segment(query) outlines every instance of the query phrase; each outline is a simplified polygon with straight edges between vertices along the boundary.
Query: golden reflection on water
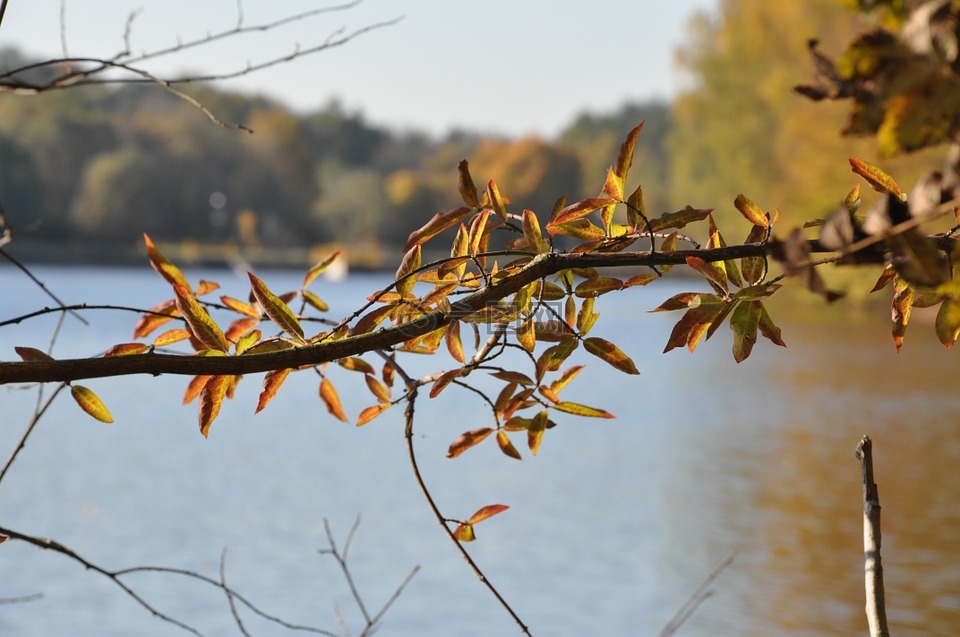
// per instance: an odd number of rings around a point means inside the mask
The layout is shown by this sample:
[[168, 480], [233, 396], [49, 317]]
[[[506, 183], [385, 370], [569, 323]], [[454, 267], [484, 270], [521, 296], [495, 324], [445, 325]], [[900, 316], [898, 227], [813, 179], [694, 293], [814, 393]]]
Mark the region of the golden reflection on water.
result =
[[890, 628], [894, 635], [960, 635], [960, 410], [957, 377], [960, 366], [956, 354], [937, 344], [928, 325], [911, 326], [904, 351], [896, 355], [886, 326], [875, 320], [822, 326], [789, 324], [789, 347], [802, 356], [773, 356], [768, 379], [780, 403], [770, 427], [775, 431], [756, 495], [756, 539], [766, 545], [765, 559], [749, 569], [757, 591], [765, 591], [757, 606], [760, 623], [775, 626], [780, 634], [864, 634], [860, 468], [852, 452], [863, 433], [874, 439], [876, 477], [883, 509], [883, 554]]

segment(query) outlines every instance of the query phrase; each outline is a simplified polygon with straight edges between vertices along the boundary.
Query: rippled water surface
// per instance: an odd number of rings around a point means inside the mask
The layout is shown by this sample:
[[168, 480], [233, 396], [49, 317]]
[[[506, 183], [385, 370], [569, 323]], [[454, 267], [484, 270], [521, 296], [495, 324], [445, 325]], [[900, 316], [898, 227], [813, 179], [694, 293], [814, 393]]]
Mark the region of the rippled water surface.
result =
[[[642, 376], [626, 377], [593, 358], [564, 397], [610, 410], [618, 419], [600, 420], [558, 415], [538, 454], [517, 462], [500, 454], [492, 440], [454, 460], [445, 458], [446, 446], [463, 431], [489, 424], [489, 410], [477, 395], [451, 386], [437, 399], [418, 402], [415, 443], [425, 477], [446, 515], [464, 518], [485, 503], [506, 503], [510, 510], [478, 526], [474, 556], [536, 636], [655, 635], [717, 564], [736, 551], [736, 557], [679, 635], [850, 635], [864, 632], [860, 471], [852, 452], [862, 434], [873, 437], [882, 507], [890, 630], [899, 636], [960, 634], [960, 399], [957, 354], [938, 345], [929, 325], [911, 325], [903, 354], [894, 353], [883, 308], [870, 312], [842, 304], [824, 310], [833, 320], [809, 321], [788, 303], [774, 304], [770, 312], [783, 328], [786, 351], [761, 341], [750, 360], [735, 366], [726, 327], [696, 352], [661, 353], [677, 315], [645, 313], [679, 288], [669, 283], [601, 298], [598, 334], [615, 341], [634, 358]], [[227, 546], [227, 581], [271, 614], [338, 633], [336, 612], [357, 632], [359, 614], [333, 561], [316, 552], [325, 545], [324, 517], [341, 542], [358, 513], [363, 518], [350, 553], [353, 575], [370, 608], [378, 608], [415, 564], [423, 568], [387, 615], [380, 635], [441, 637], [520, 634], [516, 627], [471, 574], [433, 519], [410, 473], [399, 408], [358, 429], [331, 419], [317, 396], [318, 377], [310, 372], [291, 376], [267, 411], [253, 417], [261, 378], [247, 377], [204, 440], [197, 431], [195, 405], [180, 406], [186, 377], [139, 377], [85, 381], [108, 405], [118, 423], [106, 426], [86, 418], [65, 395], [50, 408], [0, 488], [0, 525], [57, 540], [107, 569], [151, 564], [190, 569], [218, 579], [220, 553]], [[1, 635], [179, 636], [185, 632], [153, 618], [107, 580], [56, 554], [11, 540], [0, 546], [0, 599], [44, 593], [40, 601], [0, 605]], [[66, 301], [148, 307], [170, 296], [165, 283], [149, 270], [39, 269], [36, 273]], [[142, 574], [127, 580], [158, 608], [210, 635], [238, 634], [222, 593], [168, 575]], [[59, 357], [96, 354], [115, 342], [129, 341], [135, 313], [89, 311], [90, 327], [68, 318], [53, 353]], [[0, 455], [5, 460], [21, 435], [35, 403], [35, 392], [0, 387]], [[21, 273], [0, 268], [4, 298], [0, 320], [51, 304]], [[384, 281], [381, 277], [353, 276], [344, 282], [314, 284], [339, 319]], [[14, 360], [13, 345], [47, 346], [55, 319], [43, 318], [0, 329], [0, 358]], [[337, 370], [331, 373], [350, 417], [374, 401], [358, 374]], [[222, 282], [228, 295], [245, 298], [243, 281], [224, 271], [195, 273]], [[411, 371], [422, 374], [450, 368], [449, 358], [411, 358]], [[266, 272], [263, 277], [277, 292], [298, 287], [300, 275]], [[244, 622], [252, 634], [284, 634], [246, 613]]]

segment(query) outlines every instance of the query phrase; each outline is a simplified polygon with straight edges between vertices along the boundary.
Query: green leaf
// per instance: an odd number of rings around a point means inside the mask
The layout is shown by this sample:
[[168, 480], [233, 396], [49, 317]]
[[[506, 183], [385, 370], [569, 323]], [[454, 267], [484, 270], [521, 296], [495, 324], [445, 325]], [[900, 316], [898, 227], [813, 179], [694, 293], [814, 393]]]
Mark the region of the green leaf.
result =
[[937, 313], [935, 324], [935, 331], [940, 342], [948, 348], [952, 348], [960, 334], [960, 299], [952, 297], [944, 300]]
[[780, 328], [774, 324], [766, 309], [761, 302], [757, 301], [756, 304], [759, 308], [760, 314], [758, 325], [761, 334], [770, 341], [779, 346], [786, 347], [786, 345], [782, 339]]
[[730, 326], [734, 333], [733, 354], [735, 361], [739, 363], [746, 359], [750, 354], [757, 339], [757, 333], [760, 316], [760, 310], [754, 302], [742, 302], [733, 310], [730, 321]]
[[71, 385], [71, 395], [83, 411], [97, 420], [106, 423], [114, 423], [113, 418], [104, 404], [94, 392], [85, 386], [75, 385]]
[[303, 329], [298, 319], [289, 306], [273, 293], [264, 282], [253, 274], [248, 272], [253, 294], [273, 323], [274, 323], [284, 331], [299, 341], [305, 342]]
[[553, 408], [563, 412], [585, 417], [593, 417], [609, 419], [616, 417], [605, 410], [595, 408], [572, 402], [566, 401], [562, 401], [552, 405]]
[[590, 353], [600, 358], [615, 368], [628, 374], [638, 375], [639, 373], [632, 360], [614, 344], [604, 339], [596, 337], [590, 337], [583, 340], [585, 349]]
[[226, 352], [229, 345], [223, 333], [219, 327], [211, 318], [203, 306], [198, 303], [187, 288], [179, 285], [174, 285], [174, 289], [176, 306], [186, 322], [193, 336], [201, 343], [208, 348]]
[[301, 290], [301, 295], [306, 302], [320, 312], [325, 312], [329, 310], [328, 304], [322, 300], [319, 296], [308, 290]]

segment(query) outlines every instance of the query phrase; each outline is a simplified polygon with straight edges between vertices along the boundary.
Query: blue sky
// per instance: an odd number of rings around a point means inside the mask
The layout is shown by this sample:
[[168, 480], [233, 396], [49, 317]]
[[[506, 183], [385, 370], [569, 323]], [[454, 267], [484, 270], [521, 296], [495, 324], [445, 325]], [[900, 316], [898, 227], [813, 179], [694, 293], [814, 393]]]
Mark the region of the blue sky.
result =
[[[322, 15], [267, 33], [248, 34], [208, 48], [167, 57], [148, 68], [160, 74], [191, 69], [225, 73], [291, 51], [297, 43], [304, 48], [318, 44], [339, 28], [350, 30], [402, 16], [400, 24], [365, 34], [343, 47], [221, 84], [222, 88], [269, 94], [302, 112], [318, 107], [337, 96], [349, 108], [362, 110], [375, 123], [440, 133], [455, 127], [492, 133], [554, 135], [580, 111], [610, 112], [626, 100], [671, 96], [683, 85], [674, 65], [674, 52], [686, 36], [686, 24], [695, 10], [714, 10], [717, 0], [599, 0], [562, 2], [538, 0], [367, 0], [349, 10]], [[112, 56], [120, 50], [127, 14], [141, 8], [132, 30], [133, 50], [153, 50], [227, 29], [237, 24], [237, 0], [95, 0], [64, 0], [66, 50], [73, 56]], [[32, 55], [57, 55], [61, 52], [60, 0], [10, 0], [0, 33], [0, 46], [16, 45]], [[246, 0], [243, 6], [245, 24], [251, 26], [332, 3], [313, 0]]]

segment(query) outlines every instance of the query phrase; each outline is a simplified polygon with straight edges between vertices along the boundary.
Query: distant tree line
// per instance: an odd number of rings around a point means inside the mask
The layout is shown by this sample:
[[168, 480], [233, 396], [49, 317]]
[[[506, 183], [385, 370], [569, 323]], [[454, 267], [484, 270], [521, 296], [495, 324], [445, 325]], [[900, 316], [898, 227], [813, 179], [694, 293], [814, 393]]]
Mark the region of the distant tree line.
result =
[[[651, 156], [662, 155], [668, 109], [665, 103], [632, 104], [609, 116], [582, 115], [554, 142], [533, 138], [513, 140], [453, 131], [440, 140], [415, 132], [398, 132], [367, 123], [361, 113], [348, 112], [336, 101], [301, 117], [268, 98], [239, 95], [204, 86], [190, 93], [224, 121], [248, 126], [254, 134], [214, 126], [185, 101], [150, 86], [126, 85], [119, 88], [92, 86], [50, 95], [40, 101], [0, 95], [0, 201], [19, 237], [30, 243], [107, 246], [139, 244], [143, 231], [163, 242], [229, 243], [275, 247], [302, 246], [319, 243], [374, 244], [392, 252], [403, 246], [410, 228], [434, 212], [459, 205], [448, 186], [460, 160], [469, 156], [474, 174], [485, 180], [495, 177], [520, 206], [549, 211], [554, 202], [543, 193], [567, 193], [570, 199], [598, 192], [603, 183], [584, 183], [583, 174], [598, 174], [597, 166], [608, 159], [631, 124], [646, 117], [651, 131], [641, 152]], [[30, 61], [9, 48], [0, 53], [0, 69], [16, 68]]]

